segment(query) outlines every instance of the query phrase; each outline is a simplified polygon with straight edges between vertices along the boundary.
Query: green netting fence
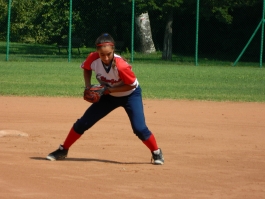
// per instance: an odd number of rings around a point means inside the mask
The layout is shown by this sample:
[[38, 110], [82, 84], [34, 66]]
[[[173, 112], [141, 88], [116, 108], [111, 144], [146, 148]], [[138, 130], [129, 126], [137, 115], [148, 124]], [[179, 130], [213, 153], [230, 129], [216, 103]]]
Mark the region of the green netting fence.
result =
[[120, 1], [116, 0], [111, 1], [99, 0], [92, 1], [78, 0], [49, 0], [45, 1], [35, 0], [1, 0], [0, 5], [1, 14], [0, 21], [0, 59], [10, 61], [82, 61], [90, 52], [94, 51], [94, 41], [102, 32], [109, 32], [117, 42], [117, 52], [131, 61], [151, 61], [164, 60], [176, 63], [192, 63], [196, 65], [210, 61], [227, 62], [234, 66], [239, 62], [259, 62], [259, 66], [262, 67], [264, 32], [264, 10], [265, 0], [241, 1], [219, 1], [215, 4], [208, 0], [196, 0], [184, 1], [180, 0], [170, 1], [158, 1], [149, 0], [145, 1], [135, 0]]

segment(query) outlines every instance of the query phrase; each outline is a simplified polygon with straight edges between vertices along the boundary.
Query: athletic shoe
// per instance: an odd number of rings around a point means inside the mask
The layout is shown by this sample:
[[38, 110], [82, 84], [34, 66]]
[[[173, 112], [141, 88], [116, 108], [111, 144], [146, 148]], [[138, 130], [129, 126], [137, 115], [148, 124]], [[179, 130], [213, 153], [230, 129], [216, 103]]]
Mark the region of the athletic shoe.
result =
[[159, 148], [158, 150], [152, 152], [151, 163], [155, 164], [156, 165], [160, 165], [164, 164], [164, 158], [162, 152], [163, 151]]
[[49, 154], [46, 158], [47, 159], [52, 161], [65, 159], [66, 156], [67, 158], [68, 150], [64, 149], [62, 145], [60, 145], [58, 149], [55, 151]]

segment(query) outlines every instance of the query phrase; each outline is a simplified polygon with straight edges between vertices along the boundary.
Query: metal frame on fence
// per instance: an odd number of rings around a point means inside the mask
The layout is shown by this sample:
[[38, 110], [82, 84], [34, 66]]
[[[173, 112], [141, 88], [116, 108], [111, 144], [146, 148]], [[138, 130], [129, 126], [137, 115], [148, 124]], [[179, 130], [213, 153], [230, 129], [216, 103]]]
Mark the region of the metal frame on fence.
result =
[[249, 45], [256, 34], [260, 27], [262, 27], [261, 32], [261, 42], [260, 46], [261, 44], [260, 51], [260, 68], [262, 67], [263, 51], [264, 35], [264, 31], [265, 15], [265, 0], [263, 0], [263, 1], [262, 18], [260, 22], [252, 35], [246, 45], [243, 49], [242, 51], [236, 60], [233, 65], [234, 67], [238, 62], [239, 60], [242, 56]]
[[68, 45], [69, 43], [68, 48], [68, 62], [71, 62], [71, 56], [72, 50], [71, 52], [72, 46], [72, 0], [70, 0], [69, 13], [69, 33], [68, 40], [69, 38]]
[[7, 31], [7, 39], [6, 54], [6, 61], [10, 60], [9, 59], [9, 55], [10, 43], [9, 44], [10, 40], [10, 25], [11, 21], [10, 23], [11, 19], [11, 6], [12, 0], [9, 0], [8, 5], [8, 16]]
[[199, 32], [199, 6], [200, 2], [201, 1], [197, 0], [197, 4], [196, 19], [196, 37], [195, 52], [195, 65], [198, 66], [198, 44], [199, 40], [198, 36]]
[[132, 0], [132, 17], [131, 21], [132, 19], [131, 24], [132, 29], [131, 32], [131, 62], [133, 62], [134, 58], [134, 22], [135, 14], [134, 16], [135, 12], [135, 0]]
[[[263, 0], [262, 20], [261, 21], [244, 48], [234, 63], [234, 67], [235, 66], [244, 53], [250, 43], [256, 34], [260, 27], [261, 27], [261, 34], [260, 61], [260, 67], [262, 67], [263, 50], [264, 34], [265, 13], [265, 0]], [[195, 51], [195, 65], [198, 66], [198, 61], [199, 35], [199, 18], [200, 14], [199, 12], [200, 4], [200, 0], [197, 0], [196, 17], [196, 31], [195, 36], [196, 34]], [[8, 13], [7, 34], [7, 39], [6, 44], [7, 42], [6, 51], [6, 61], [10, 60], [9, 59], [10, 39], [10, 34], [11, 8], [12, 0], [8, 0]], [[131, 62], [133, 62], [134, 56], [134, 28], [135, 8], [135, 0], [132, 0], [132, 11], [131, 32]], [[68, 49], [68, 62], [72, 61], [71, 60], [71, 47], [72, 35], [72, 0], [70, 0], [69, 13], [69, 39], [68, 44], [69, 42]]]

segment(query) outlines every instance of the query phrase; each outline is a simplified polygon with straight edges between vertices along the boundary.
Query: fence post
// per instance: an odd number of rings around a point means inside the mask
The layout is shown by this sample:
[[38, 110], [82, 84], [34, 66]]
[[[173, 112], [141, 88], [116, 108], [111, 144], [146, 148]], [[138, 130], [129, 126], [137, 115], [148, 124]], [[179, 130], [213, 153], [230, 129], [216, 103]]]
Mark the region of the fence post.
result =
[[235, 66], [238, 62], [244, 53], [251, 42], [256, 34], [262, 23], [262, 20], [258, 25], [254, 32], [247, 43], [238, 57], [234, 63], [233, 66]]
[[72, 0], [70, 0], [69, 13], [69, 31], [68, 40], [69, 38], [68, 43], [68, 62], [71, 62], [72, 46]]
[[6, 61], [10, 60], [9, 59], [9, 55], [10, 43], [10, 25], [11, 21], [10, 23], [11, 19], [11, 6], [12, 0], [9, 0], [8, 7], [8, 16], [7, 31], [7, 40], [6, 44], [7, 42], [6, 49]]
[[264, 16], [265, 8], [265, 0], [263, 0], [262, 20], [260, 22], [252, 35], [246, 45], [243, 49], [242, 51], [234, 63], [233, 66], [237, 66], [236, 65], [246, 50], [249, 45], [256, 34], [260, 27], [261, 26], [262, 26], [261, 35], [261, 42], [260, 59], [260, 67], [262, 67], [262, 62], [263, 52], [263, 48], [264, 32], [264, 28], [265, 18], [264, 20], [265, 14]]
[[200, 4], [199, 0], [197, 0], [197, 9], [196, 13], [197, 11], [196, 18], [196, 42], [195, 46], [196, 44], [195, 49], [195, 65], [198, 66], [198, 40], [199, 26], [199, 2]]
[[264, 26], [265, 18], [264, 20], [265, 14], [265, 0], [263, 0], [263, 8], [262, 13], [263, 11], [262, 16], [262, 23], [261, 38], [261, 42], [260, 57], [260, 69], [262, 66], [263, 51], [264, 37]]
[[134, 17], [135, 12], [134, 14], [135, 10], [135, 0], [132, 0], [132, 17], [131, 21], [132, 19], [131, 24], [131, 62], [133, 62], [134, 58], [134, 21], [135, 15]]

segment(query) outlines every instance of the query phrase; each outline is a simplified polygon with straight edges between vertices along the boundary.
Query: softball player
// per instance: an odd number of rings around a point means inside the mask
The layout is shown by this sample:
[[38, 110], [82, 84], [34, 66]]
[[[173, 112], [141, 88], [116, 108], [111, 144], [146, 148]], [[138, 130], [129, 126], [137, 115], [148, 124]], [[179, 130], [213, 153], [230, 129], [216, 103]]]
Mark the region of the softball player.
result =
[[149, 149], [152, 155], [151, 163], [158, 165], [162, 165], [164, 162], [162, 151], [157, 145], [155, 137], [151, 132], [146, 125], [144, 115], [141, 91], [138, 81], [132, 70], [132, 67], [120, 56], [114, 53], [115, 49], [115, 43], [112, 37], [107, 32], [98, 37], [95, 43], [96, 45], [96, 52], [91, 53], [82, 64], [81, 67], [83, 70], [85, 86], [90, 89], [91, 85], [91, 81], [92, 71], [94, 71], [97, 79], [100, 84], [108, 87], [108, 94], [102, 96], [98, 102], [92, 104], [85, 112], [82, 117], [77, 120], [73, 125], [68, 135], [65, 140], [63, 145], [60, 145], [58, 149], [51, 153], [47, 157], [48, 160], [60, 160], [67, 157], [68, 151], [72, 144], [83, 135], [84, 132], [90, 128], [97, 122], [118, 107], [123, 107], [125, 110], [129, 118], [133, 132]]

